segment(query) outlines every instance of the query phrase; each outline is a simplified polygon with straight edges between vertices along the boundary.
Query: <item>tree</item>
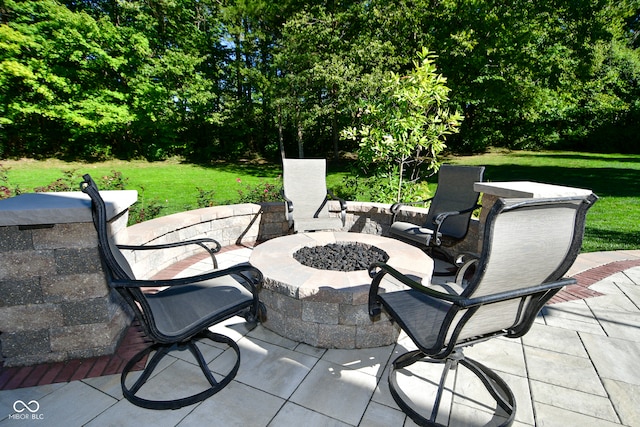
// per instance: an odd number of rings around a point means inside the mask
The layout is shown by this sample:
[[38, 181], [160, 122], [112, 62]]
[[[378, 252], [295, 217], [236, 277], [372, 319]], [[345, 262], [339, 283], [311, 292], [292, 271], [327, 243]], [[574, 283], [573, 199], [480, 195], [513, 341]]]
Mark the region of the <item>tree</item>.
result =
[[434, 54], [423, 48], [414, 64], [414, 70], [404, 77], [392, 72], [386, 81], [378, 98], [367, 103], [362, 110], [362, 124], [357, 128], [345, 129], [344, 134], [347, 138], [360, 139], [359, 160], [365, 167], [382, 168], [389, 177], [393, 176], [392, 165], [397, 164], [397, 184], [396, 203], [402, 200], [403, 177], [408, 170], [411, 182], [419, 180], [422, 164], [426, 162], [428, 170], [435, 171], [439, 165], [438, 155], [445, 149], [445, 137], [458, 131], [462, 116], [456, 112], [449, 112], [448, 105], [450, 89], [446, 85], [446, 78], [437, 72], [434, 62]]
[[8, 0], [6, 4], [9, 20], [0, 26], [0, 32], [3, 36], [3, 47], [0, 59], [0, 120], [3, 127], [3, 143], [5, 154], [27, 154], [36, 156], [48, 153], [75, 154], [94, 156], [104, 149], [106, 141], [112, 142], [133, 117], [121, 90], [121, 71], [133, 53], [108, 20], [97, 21], [84, 12], [74, 13], [52, 0], [37, 2], [15, 2]]

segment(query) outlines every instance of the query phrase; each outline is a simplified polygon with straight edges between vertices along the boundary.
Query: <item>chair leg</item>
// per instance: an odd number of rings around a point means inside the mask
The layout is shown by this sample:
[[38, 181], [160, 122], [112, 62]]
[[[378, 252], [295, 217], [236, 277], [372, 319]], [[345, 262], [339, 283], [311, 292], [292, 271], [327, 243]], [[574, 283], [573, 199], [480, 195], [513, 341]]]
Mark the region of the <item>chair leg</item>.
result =
[[[506, 383], [494, 372], [480, 363], [465, 357], [460, 350], [454, 351], [447, 359], [433, 359], [426, 356], [421, 351], [417, 350], [402, 355], [395, 359], [390, 370], [388, 382], [390, 391], [395, 401], [403, 412], [419, 426], [443, 427], [447, 425], [436, 422], [438, 415], [448, 373], [452, 370], [457, 371], [459, 365], [464, 366], [479, 379], [500, 408], [506, 413], [506, 420], [499, 426], [510, 426], [514, 421], [516, 409], [515, 399], [512, 392]], [[433, 406], [429, 417], [418, 412], [410, 403], [408, 398], [402, 396], [396, 378], [397, 370], [406, 368], [417, 362], [439, 363], [444, 366], [439, 380], [437, 392], [433, 401]], [[452, 413], [456, 405], [452, 405], [451, 409]], [[450, 423], [453, 415], [449, 414]], [[455, 390], [450, 391], [455, 394]]]
[[[149, 378], [161, 360], [171, 351], [173, 344], [167, 344], [155, 343], [133, 356], [126, 365], [121, 376], [121, 385], [124, 397], [134, 405], [149, 409], [176, 409], [203, 401], [221, 390], [233, 380], [237, 373], [240, 363], [240, 353], [238, 345], [231, 338], [206, 330], [178, 347], [188, 348], [193, 355], [210, 385], [208, 389], [193, 395], [171, 400], [149, 400], [136, 395]], [[208, 366], [202, 354], [196, 345], [196, 341], [202, 338], [207, 338], [213, 341], [225, 344], [236, 352], [236, 361], [231, 371], [220, 380], [216, 380]], [[152, 351], [156, 351], [133, 386], [127, 388], [126, 379], [133, 367]]]

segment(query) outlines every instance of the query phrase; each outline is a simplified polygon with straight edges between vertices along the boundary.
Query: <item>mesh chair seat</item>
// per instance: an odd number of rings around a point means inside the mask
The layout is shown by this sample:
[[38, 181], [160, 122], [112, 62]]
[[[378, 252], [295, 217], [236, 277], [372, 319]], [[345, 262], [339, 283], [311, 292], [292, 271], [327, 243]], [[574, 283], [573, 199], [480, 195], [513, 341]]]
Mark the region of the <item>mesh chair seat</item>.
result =
[[171, 287], [154, 294], [147, 295], [146, 299], [154, 317], [155, 324], [159, 333], [167, 337], [182, 336], [190, 330], [197, 330], [217, 322], [217, 318], [226, 318], [230, 312], [235, 313], [239, 304], [250, 307], [253, 302], [253, 295], [234, 280], [227, 276], [225, 277], [211, 280], [192, 285], [187, 285], [176, 287]]

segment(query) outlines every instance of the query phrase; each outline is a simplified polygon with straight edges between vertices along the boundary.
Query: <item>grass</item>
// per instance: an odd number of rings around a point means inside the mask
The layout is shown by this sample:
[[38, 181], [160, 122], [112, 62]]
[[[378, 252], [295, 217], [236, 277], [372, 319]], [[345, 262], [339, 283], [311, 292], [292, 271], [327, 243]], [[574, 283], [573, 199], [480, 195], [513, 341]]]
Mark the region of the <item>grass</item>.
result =
[[[484, 155], [452, 158], [451, 163], [466, 165], [486, 165], [485, 181], [527, 180], [590, 189], [600, 198], [588, 213], [583, 248], [586, 252], [631, 249], [640, 249], [640, 155], [598, 154], [575, 152], [516, 152], [496, 151]], [[550, 238], [543, 235], [545, 230], [541, 230], [541, 238]]]
[[131, 161], [127, 162], [117, 160], [95, 163], [64, 162], [59, 160], [50, 159], [45, 161], [26, 160], [12, 161], [0, 161], [1, 165], [8, 168], [9, 183], [22, 189], [31, 190], [35, 187], [46, 185], [62, 177], [64, 171], [73, 170], [80, 176], [88, 172], [98, 182], [99, 177], [109, 175], [115, 170], [121, 172], [128, 181], [128, 188], [138, 190], [140, 198], [144, 197], [145, 202], [154, 201], [163, 206], [162, 214], [167, 215], [197, 207], [198, 188], [208, 191], [213, 190], [215, 200], [221, 204], [231, 200], [237, 200], [239, 196], [238, 191], [246, 191], [247, 186], [254, 186], [263, 181], [276, 182], [281, 172], [277, 166], [267, 164], [261, 165], [242, 163], [235, 165], [224, 163], [211, 167], [202, 166], [184, 163], [174, 159], [161, 162]]
[[[519, 152], [493, 151], [488, 154], [464, 157], [452, 157], [447, 159], [448, 163], [467, 165], [486, 165], [485, 181], [528, 180], [591, 189], [601, 198], [588, 213], [583, 251], [640, 249], [640, 155], [595, 154], [576, 152]], [[267, 163], [261, 164], [239, 161], [235, 164], [221, 163], [211, 166], [201, 166], [183, 163], [173, 159], [162, 162], [125, 161], [112, 161], [97, 163], [69, 163], [56, 160], [37, 161], [33, 160], [0, 160], [2, 166], [10, 168], [8, 175], [10, 184], [25, 189], [46, 185], [61, 177], [64, 170], [76, 170], [77, 174], [90, 173], [94, 178], [111, 174], [112, 169], [121, 172], [128, 180], [129, 188], [139, 190], [146, 201], [156, 201], [164, 207], [162, 214], [168, 214], [196, 208], [197, 188], [214, 191], [214, 199], [220, 203], [237, 200], [241, 191], [265, 181], [277, 182], [281, 171], [281, 166]], [[347, 173], [343, 163], [330, 166], [327, 180], [330, 188], [339, 187]], [[552, 238], [541, 230], [540, 239]]]

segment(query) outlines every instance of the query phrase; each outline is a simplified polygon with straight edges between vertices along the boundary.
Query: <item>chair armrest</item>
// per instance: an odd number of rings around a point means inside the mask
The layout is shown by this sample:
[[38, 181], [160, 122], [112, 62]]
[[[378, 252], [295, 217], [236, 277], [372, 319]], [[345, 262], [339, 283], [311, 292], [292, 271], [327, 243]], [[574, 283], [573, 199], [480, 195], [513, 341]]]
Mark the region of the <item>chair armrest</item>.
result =
[[344, 225], [346, 221], [346, 210], [347, 208], [345, 200], [341, 198], [335, 196], [333, 192], [332, 191], [328, 189], [327, 191], [329, 198], [333, 200], [337, 200], [340, 203], [341, 215], [342, 224]]
[[280, 192], [282, 198], [284, 199], [286, 207], [287, 207], [287, 212], [292, 212], [293, 210], [293, 201], [286, 196], [283, 189]]
[[420, 283], [411, 279], [397, 270], [387, 264], [380, 262], [375, 262], [370, 265], [369, 270], [369, 276], [373, 278], [370, 288], [368, 304], [369, 308], [369, 315], [372, 317], [379, 315], [381, 311], [380, 303], [377, 298], [380, 283], [385, 274], [389, 274], [402, 283], [411, 288], [434, 298], [454, 303], [465, 300], [462, 296], [448, 294], [426, 287]]
[[285, 217], [288, 222], [290, 230], [293, 226], [293, 209], [294, 211], [293, 201], [287, 197], [286, 196], [283, 189], [282, 191], [281, 189], [281, 197], [284, 199], [285, 203]]
[[[205, 249], [209, 254], [211, 256], [214, 268], [219, 268], [215, 254], [221, 250], [221, 244], [213, 238], [202, 238], [200, 239], [195, 239], [172, 243], [152, 245], [116, 245], [119, 249], [136, 251], [137, 250], [158, 250], [179, 247], [195, 244]], [[206, 245], [205, 243], [213, 243], [214, 247], [212, 248]]]
[[493, 294], [475, 298], [465, 298], [455, 303], [464, 308], [468, 308], [485, 304], [495, 303], [517, 298], [521, 298], [539, 293], [543, 293], [552, 290], [558, 290], [565, 286], [571, 285], [577, 283], [577, 280], [573, 278], [565, 278], [560, 280], [510, 291]]
[[457, 211], [453, 211], [443, 212], [437, 215], [433, 220], [435, 227], [434, 234], [434, 238], [430, 242], [430, 246], [439, 246], [441, 243], [439, 236], [440, 234], [440, 230], [444, 222], [450, 217], [459, 215], [471, 212], [482, 206], [477, 204], [472, 207], [463, 210]]
[[434, 197], [423, 200], [414, 202], [408, 202], [404, 203], [404, 202], [395, 203], [390, 206], [390, 210], [393, 215], [392, 222], [395, 222], [397, 214], [398, 214], [401, 209], [405, 206], [410, 206], [422, 204], [425, 204], [429, 202], [433, 199], [433, 198]]
[[426, 287], [420, 283], [413, 280], [386, 264], [381, 262], [377, 262], [370, 265], [369, 270], [369, 274], [373, 279], [370, 289], [368, 303], [370, 316], [374, 317], [380, 314], [381, 310], [380, 303], [377, 298], [380, 283], [385, 274], [389, 274], [405, 285], [413, 289], [433, 298], [450, 302], [463, 308], [468, 308], [476, 306], [504, 301], [559, 289], [568, 285], [574, 284], [578, 281], [572, 278], [567, 278], [552, 282], [511, 291], [488, 295], [475, 298], [468, 298], [457, 295], [453, 295], [437, 291], [433, 289]]
[[223, 269], [192, 276], [172, 279], [146, 280], [134, 280], [118, 279], [110, 281], [109, 286], [113, 288], [131, 288], [154, 287], [163, 287], [182, 286], [195, 284], [204, 281], [233, 274], [241, 276], [249, 286], [247, 289], [251, 291], [255, 298], [257, 296], [263, 281], [263, 275], [258, 269], [248, 264], [240, 264], [238, 265]]

